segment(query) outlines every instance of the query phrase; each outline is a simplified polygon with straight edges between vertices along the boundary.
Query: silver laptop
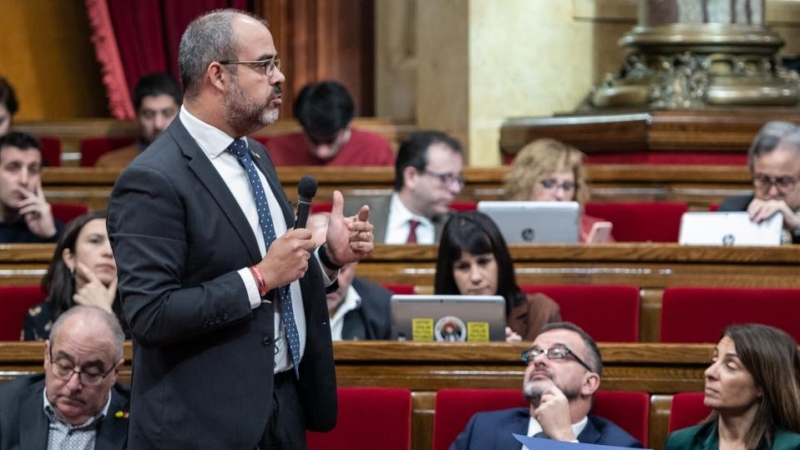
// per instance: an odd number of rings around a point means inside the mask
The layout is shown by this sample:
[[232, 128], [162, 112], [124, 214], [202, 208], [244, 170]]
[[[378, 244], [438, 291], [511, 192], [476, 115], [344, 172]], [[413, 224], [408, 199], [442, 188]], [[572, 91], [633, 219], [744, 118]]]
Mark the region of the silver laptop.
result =
[[522, 201], [480, 201], [477, 206], [478, 210], [493, 219], [508, 244], [523, 243], [579, 243], [580, 207], [577, 202], [544, 202]]
[[687, 212], [682, 215], [679, 239], [679, 244], [686, 245], [727, 246], [776, 246], [781, 244], [783, 220], [783, 215], [779, 212], [769, 219], [758, 224], [750, 220], [747, 212]]
[[422, 295], [395, 295], [391, 297], [392, 339], [413, 341], [472, 342], [505, 341], [505, 299], [501, 296]]

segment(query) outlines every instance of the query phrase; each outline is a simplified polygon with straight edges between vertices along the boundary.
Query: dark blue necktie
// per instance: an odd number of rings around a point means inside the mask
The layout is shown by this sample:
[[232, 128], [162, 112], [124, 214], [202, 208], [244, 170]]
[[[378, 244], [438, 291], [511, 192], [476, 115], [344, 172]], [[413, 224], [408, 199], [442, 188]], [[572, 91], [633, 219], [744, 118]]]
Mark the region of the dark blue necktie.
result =
[[[257, 209], [260, 226], [264, 237], [266, 250], [268, 250], [272, 242], [276, 239], [276, 235], [264, 188], [258, 175], [258, 170], [253, 161], [244, 139], [236, 139], [228, 148], [245, 170], [252, 189]], [[299, 377], [300, 342], [292, 307], [292, 302], [289, 284], [278, 288], [281, 305], [281, 312], [290, 350], [290, 357], [294, 367], [295, 375]]]

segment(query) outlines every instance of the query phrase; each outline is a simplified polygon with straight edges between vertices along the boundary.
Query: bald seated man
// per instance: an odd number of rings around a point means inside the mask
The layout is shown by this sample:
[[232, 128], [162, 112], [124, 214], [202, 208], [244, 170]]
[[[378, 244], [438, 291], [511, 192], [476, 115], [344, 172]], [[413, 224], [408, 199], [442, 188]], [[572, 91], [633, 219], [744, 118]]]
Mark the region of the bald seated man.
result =
[[99, 308], [87, 306], [74, 306], [60, 316], [52, 327], [50, 340], [45, 341], [44, 358], [44, 373], [21, 377], [12, 381], [0, 384], [0, 450], [25, 449], [87, 449], [106, 450], [125, 449], [127, 445], [128, 407], [130, 391], [116, 382], [123, 363], [123, 348], [124, 334], [116, 316]]

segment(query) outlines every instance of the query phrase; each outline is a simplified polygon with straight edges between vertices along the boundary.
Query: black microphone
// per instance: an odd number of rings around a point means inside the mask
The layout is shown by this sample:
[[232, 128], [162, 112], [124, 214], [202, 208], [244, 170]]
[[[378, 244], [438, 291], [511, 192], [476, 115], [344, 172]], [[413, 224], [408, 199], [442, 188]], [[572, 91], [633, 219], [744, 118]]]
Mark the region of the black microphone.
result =
[[303, 176], [300, 180], [298, 186], [298, 191], [299, 197], [297, 211], [297, 216], [294, 228], [297, 229], [306, 227], [308, 217], [311, 205], [311, 199], [317, 194], [318, 182], [314, 177], [308, 176]]

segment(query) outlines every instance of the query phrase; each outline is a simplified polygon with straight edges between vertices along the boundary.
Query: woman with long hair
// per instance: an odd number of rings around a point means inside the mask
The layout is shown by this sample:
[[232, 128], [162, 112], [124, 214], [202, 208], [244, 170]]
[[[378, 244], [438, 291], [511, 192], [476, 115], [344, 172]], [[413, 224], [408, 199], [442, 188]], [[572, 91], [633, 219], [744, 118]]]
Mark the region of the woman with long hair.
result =
[[773, 327], [757, 324], [728, 326], [716, 347], [710, 365], [705, 372], [704, 404], [714, 411], [704, 423], [672, 433], [666, 443], [666, 450], [703, 449], [743, 449], [750, 450], [773, 449], [800, 449], [800, 367], [796, 341], [785, 332]]
[[504, 297], [506, 303], [507, 341], [533, 340], [545, 324], [561, 320], [559, 307], [553, 300], [543, 294], [524, 294], [517, 285], [513, 264], [507, 245], [495, 223], [488, 216], [476, 211], [453, 213], [444, 227], [439, 245], [434, 288], [435, 294], [450, 295], [498, 295]]
[[22, 340], [41, 340], [48, 339], [52, 325], [59, 316], [74, 305], [88, 305], [100, 307], [116, 314], [120, 320], [124, 324], [121, 308], [117, 293], [117, 271], [106, 228], [106, 212], [92, 212], [78, 217], [69, 224], [57, 246], [50, 264], [41, 284], [43, 290], [47, 296], [46, 300], [28, 310], [23, 326]]

